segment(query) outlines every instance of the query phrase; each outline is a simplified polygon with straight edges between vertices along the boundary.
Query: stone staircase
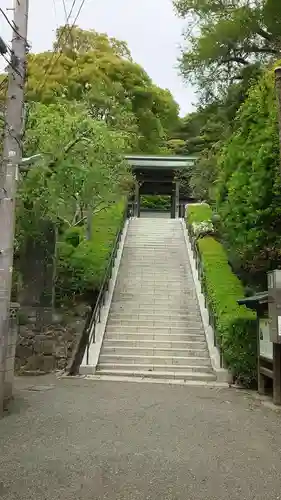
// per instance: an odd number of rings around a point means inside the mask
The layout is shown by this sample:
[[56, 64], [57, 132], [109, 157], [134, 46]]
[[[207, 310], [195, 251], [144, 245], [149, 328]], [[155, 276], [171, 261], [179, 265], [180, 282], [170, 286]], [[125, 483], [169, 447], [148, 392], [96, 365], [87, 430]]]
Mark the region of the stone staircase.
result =
[[96, 373], [97, 375], [158, 378], [205, 381], [215, 380], [208, 351], [197, 298], [186, 247], [181, 220], [177, 219], [139, 218], [130, 221], [108, 319]]

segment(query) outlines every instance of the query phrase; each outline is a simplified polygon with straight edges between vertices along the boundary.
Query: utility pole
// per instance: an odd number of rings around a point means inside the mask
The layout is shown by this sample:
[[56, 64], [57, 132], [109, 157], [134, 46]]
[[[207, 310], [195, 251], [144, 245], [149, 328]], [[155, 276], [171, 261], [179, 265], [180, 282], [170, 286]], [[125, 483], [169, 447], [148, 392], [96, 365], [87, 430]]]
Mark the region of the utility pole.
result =
[[280, 175], [281, 173], [281, 67], [277, 67], [275, 70], [275, 82], [276, 94], [278, 110], [279, 126], [279, 132], [280, 152]]
[[[4, 139], [3, 154], [3, 159], [0, 169], [0, 406], [0, 415], [6, 396], [6, 383], [7, 361], [13, 364], [15, 360], [11, 360], [11, 344], [9, 322], [10, 324], [10, 309], [12, 282], [14, 238], [15, 228], [16, 188], [20, 163], [22, 158], [22, 151], [21, 144], [23, 129], [24, 99], [24, 89], [26, 69], [27, 37], [28, 11], [29, 0], [14, 0], [14, 23], [12, 43], [11, 59], [8, 71], [9, 73]], [[10, 387], [8, 396], [12, 395]]]
[[[274, 404], [281, 405], [281, 344], [274, 341], [273, 346], [273, 400]], [[275, 83], [277, 102], [278, 109], [279, 129], [279, 135], [280, 157], [280, 176], [281, 174], [281, 67], [277, 67], [275, 70]]]

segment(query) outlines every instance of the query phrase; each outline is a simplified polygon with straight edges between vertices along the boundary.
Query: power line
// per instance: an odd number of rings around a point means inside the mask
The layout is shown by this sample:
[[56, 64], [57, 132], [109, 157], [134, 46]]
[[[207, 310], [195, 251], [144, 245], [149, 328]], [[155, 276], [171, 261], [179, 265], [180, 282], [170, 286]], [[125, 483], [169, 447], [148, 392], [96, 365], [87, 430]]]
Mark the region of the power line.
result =
[[63, 6], [65, 17], [66, 21], [67, 19], [67, 12], [65, 0], [62, 0]]
[[[74, 20], [71, 26], [68, 25], [71, 16], [77, 0], [73, 0], [73, 2], [69, 13], [67, 17], [67, 21], [60, 34], [59, 38], [57, 42], [57, 49], [59, 49], [59, 45], [66, 31], [68, 31], [69, 36], [71, 36], [71, 32], [81, 12], [86, 0], [82, 0], [82, 1], [79, 8]], [[58, 54], [58, 56], [55, 61], [54, 58], [57, 52], [53, 53], [48, 67], [47, 68], [45, 72], [44, 79], [42, 83], [37, 90], [40, 91], [43, 89], [46, 83], [47, 78], [48, 74], [54, 67], [59, 60], [62, 54], [62, 50]]]
[[74, 21], [72, 25], [72, 27], [74, 26], [79, 16], [86, 1], [87, 0], [82, 0], [81, 4], [76, 16]]
[[[54, 60], [56, 53], [57, 52], [53, 52], [50, 62], [45, 72], [44, 79], [42, 83], [37, 90], [40, 91], [44, 88], [49, 71], [51, 71], [61, 56], [61, 52], [59, 53], [58, 58]], [[66, 23], [61, 32], [57, 42], [57, 50], [59, 47], [60, 41], [61, 41], [65, 33], [68, 28], [68, 23], [72, 14], [74, 8], [77, 1], [78, 0], [73, 0], [71, 8], [66, 20]]]
[[19, 37], [23, 39], [22, 35], [19, 32], [16, 28], [15, 23], [10, 21], [8, 17], [2, 8], [0, 6], [0, 11], [4, 17], [6, 21], [12, 29], [14, 33], [16, 33]]

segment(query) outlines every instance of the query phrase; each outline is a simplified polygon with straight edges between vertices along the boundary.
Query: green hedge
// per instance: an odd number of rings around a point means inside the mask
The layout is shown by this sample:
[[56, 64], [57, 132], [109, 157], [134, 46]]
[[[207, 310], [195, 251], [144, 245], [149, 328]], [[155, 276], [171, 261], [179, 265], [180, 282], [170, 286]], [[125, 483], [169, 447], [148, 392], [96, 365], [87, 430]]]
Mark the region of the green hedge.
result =
[[124, 201], [96, 214], [93, 218], [92, 225], [92, 237], [90, 242], [85, 239], [85, 228], [72, 228], [67, 230], [58, 245], [57, 283], [56, 282], [57, 296], [58, 300], [61, 301], [83, 295], [89, 292], [97, 291], [100, 286], [113, 249], [116, 236], [122, 223], [125, 207]]
[[170, 196], [150, 195], [144, 195], [146, 196], [141, 196], [141, 208], [152, 210], [158, 210], [169, 211], [171, 206], [171, 203]]
[[[244, 290], [241, 282], [233, 272], [228, 262], [227, 255], [221, 243], [211, 236], [205, 236], [197, 241], [196, 245], [200, 258], [202, 268], [204, 292], [210, 309], [214, 317], [216, 338], [223, 354], [224, 361], [236, 379], [247, 386], [251, 386], [256, 380], [257, 368], [257, 338], [256, 315], [245, 307], [239, 306], [237, 301], [244, 297]], [[187, 213], [187, 225], [212, 220], [212, 211], [208, 204], [200, 205], [189, 205]]]
[[210, 221], [212, 217], [212, 211], [211, 207], [207, 204], [199, 204], [197, 205], [189, 205], [187, 210], [187, 214], [186, 215], [188, 224], [204, 222], [205, 221]]
[[212, 237], [204, 237], [198, 241], [198, 248], [203, 268], [203, 283], [210, 309], [213, 313], [215, 321], [217, 339], [222, 351], [225, 362], [230, 369], [233, 375], [242, 383], [247, 386], [251, 386], [256, 379], [257, 367], [257, 344], [256, 317], [254, 313], [246, 309], [246, 307], [237, 305], [237, 301], [244, 296], [243, 286], [239, 280], [233, 273], [228, 263], [227, 256], [221, 244]]

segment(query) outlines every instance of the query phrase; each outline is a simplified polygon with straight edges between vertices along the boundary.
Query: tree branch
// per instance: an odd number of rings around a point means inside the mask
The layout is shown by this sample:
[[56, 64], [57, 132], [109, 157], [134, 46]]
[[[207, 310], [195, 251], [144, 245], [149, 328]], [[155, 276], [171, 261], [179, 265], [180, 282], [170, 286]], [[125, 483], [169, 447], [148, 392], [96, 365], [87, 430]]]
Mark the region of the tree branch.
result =
[[260, 27], [257, 30], [257, 34], [261, 36], [263, 38], [269, 41], [272, 41], [273, 37], [272, 34], [269, 33], [264, 29]]
[[233, 62], [235, 62], [239, 64], [246, 65], [244, 66], [249, 65], [249, 63], [245, 58], [238, 56], [230, 56], [232, 57], [223, 58], [221, 62], [225, 64]]

